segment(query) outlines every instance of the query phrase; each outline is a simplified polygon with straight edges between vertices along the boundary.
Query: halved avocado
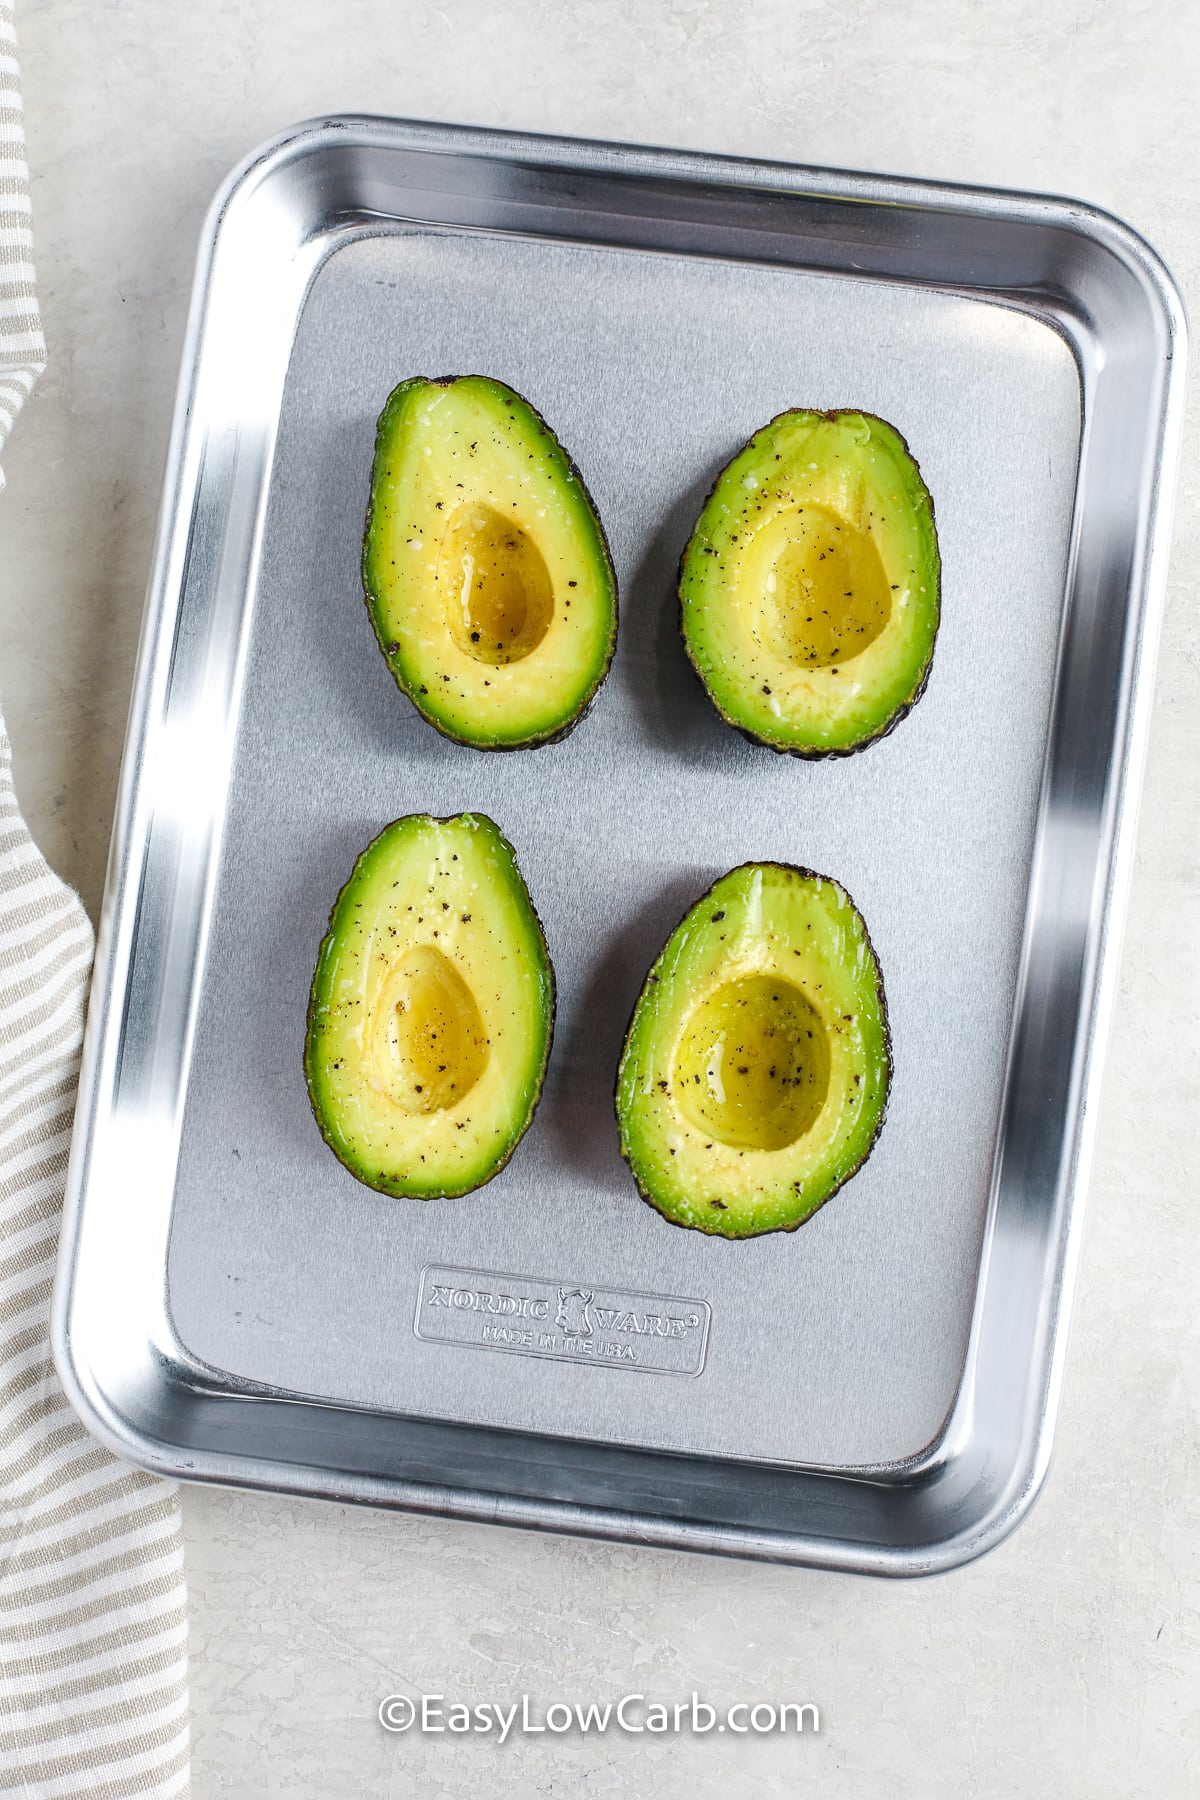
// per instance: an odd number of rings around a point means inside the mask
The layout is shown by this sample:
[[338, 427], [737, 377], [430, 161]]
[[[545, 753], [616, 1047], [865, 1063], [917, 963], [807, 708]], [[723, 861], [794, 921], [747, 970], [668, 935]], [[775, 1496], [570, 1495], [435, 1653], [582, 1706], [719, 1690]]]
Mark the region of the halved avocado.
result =
[[636, 1004], [619, 1068], [615, 1095], [622, 1150], [643, 1196], [673, 1223], [732, 1238], [797, 1228], [863, 1165], [881, 1128], [892, 1070], [883, 979], [863, 919], [845, 889], [831, 879], [794, 866], [768, 862], [745, 864], [722, 877], [689, 911], [659, 954]]
[[680, 574], [681, 627], [687, 651], [721, 717], [755, 741], [807, 758], [850, 753], [887, 734], [920, 698], [928, 679], [940, 612], [940, 558], [931, 499], [908, 447], [894, 427], [873, 415], [852, 411], [815, 412], [796, 409], [779, 415], [752, 438], [718, 477], [684, 554]]
[[334, 906], [317, 962], [310, 998], [305, 1067], [313, 1113], [327, 1142], [352, 1175], [382, 1192], [426, 1198], [463, 1194], [487, 1182], [504, 1166], [530, 1123], [543, 1085], [553, 1029], [554, 979], [546, 942], [510, 845], [486, 815], [467, 813], [449, 820], [414, 814], [388, 825], [360, 855]]
[[363, 579], [369, 614], [392, 675], [428, 721], [454, 740], [482, 749], [530, 748], [564, 736], [582, 717], [608, 671], [618, 629], [616, 580], [603, 529], [578, 472], [541, 416], [515, 391], [488, 377], [410, 378], [392, 392], [379, 419], [363, 555]]

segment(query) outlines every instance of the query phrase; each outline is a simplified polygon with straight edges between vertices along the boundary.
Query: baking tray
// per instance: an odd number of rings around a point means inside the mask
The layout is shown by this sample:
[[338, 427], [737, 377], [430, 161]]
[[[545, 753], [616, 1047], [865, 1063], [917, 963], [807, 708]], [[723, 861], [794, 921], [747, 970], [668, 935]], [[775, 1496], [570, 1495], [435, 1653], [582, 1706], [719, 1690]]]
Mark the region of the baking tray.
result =
[[[99, 935], [54, 1315], [60, 1373], [88, 1426], [127, 1458], [171, 1474], [655, 1543], [892, 1574], [947, 1568], [996, 1543], [1031, 1504], [1050, 1457], [1163, 583], [1185, 334], [1180, 299], [1157, 257], [1122, 223], [1072, 202], [702, 156], [343, 117], [301, 126], [252, 156], [218, 194], [203, 237]], [[610, 1090], [624, 1026], [647, 967], [679, 915], [719, 872], [751, 857], [803, 863], [844, 880], [867, 917], [888, 985], [896, 1071], [884, 1135], [861, 1173], [799, 1232], [735, 1244], [672, 1228], [639, 1200], [618, 1156]], [[489, 812], [512, 840], [546, 929], [560, 988], [550, 1079], [535, 1124], [506, 1171], [473, 1196], [433, 1204], [391, 1199], [358, 1185], [324, 1148], [309, 1114], [300, 1061], [309, 981], [330, 905], [359, 848], [396, 815]], [[578, 461], [611, 535], [623, 606], [616, 664], [589, 717], [564, 744], [514, 756], [479, 755], [432, 732], [393, 688], [363, 608], [357, 566], [375, 417], [397, 379], [449, 371], [497, 375], [530, 397]], [[718, 721], [681, 655], [672, 589], [676, 560], [714, 474], [757, 425], [789, 405], [870, 409], [905, 433], [936, 501], [944, 569], [943, 624], [926, 698], [890, 739], [858, 756], [811, 765], [749, 745]]]

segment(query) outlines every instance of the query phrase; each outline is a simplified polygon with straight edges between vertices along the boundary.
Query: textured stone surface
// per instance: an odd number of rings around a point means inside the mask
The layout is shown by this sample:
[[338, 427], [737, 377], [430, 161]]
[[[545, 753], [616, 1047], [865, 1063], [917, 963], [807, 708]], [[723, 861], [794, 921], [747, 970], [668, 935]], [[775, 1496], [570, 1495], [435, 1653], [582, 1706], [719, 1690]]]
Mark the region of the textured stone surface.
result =
[[[1200, 508], [1194, 431], [1185, 458], [1136, 873], [1056, 1463], [1044, 1500], [1012, 1540], [980, 1565], [925, 1584], [895, 1586], [205, 1491], [186, 1494], [198, 1795], [601, 1796], [662, 1800], [721, 1789], [734, 1797], [815, 1792], [846, 1800], [1181, 1798], [1200, 1787], [1197, 1267], [1197, 801]], [[0, 521], [1, 689], [25, 811], [53, 863], [97, 906], [197, 230], [216, 181], [246, 149], [280, 127], [321, 110], [366, 110], [645, 141], [1073, 193], [1126, 215], [1159, 247], [1188, 294], [1200, 274], [1196, 23], [1174, 0], [957, 5], [768, 0], [683, 3], [448, 0], [442, 5], [217, 0], [200, 9], [136, 0], [117, 6], [24, 0], [19, 10], [41, 285], [52, 364], [9, 448]], [[397, 1688], [474, 1699], [590, 1700], [637, 1690], [671, 1703], [696, 1689], [719, 1706], [741, 1697], [816, 1701], [821, 1734], [793, 1739], [536, 1736], [506, 1744], [383, 1734], [374, 1707]]]

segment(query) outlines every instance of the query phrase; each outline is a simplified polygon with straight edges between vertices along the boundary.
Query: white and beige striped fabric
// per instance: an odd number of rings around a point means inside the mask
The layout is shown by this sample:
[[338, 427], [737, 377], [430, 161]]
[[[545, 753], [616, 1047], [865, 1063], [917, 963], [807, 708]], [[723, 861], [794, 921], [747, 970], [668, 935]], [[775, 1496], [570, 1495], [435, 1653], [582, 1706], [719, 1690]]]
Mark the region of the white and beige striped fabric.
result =
[[[50, 872], [30, 838], [16, 804], [8, 738], [0, 718], [0, 1792], [32, 1800], [185, 1795], [190, 1784], [185, 1597], [177, 1492], [172, 1485], [120, 1463], [86, 1434], [69, 1407], [50, 1361], [48, 1317], [92, 945], [91, 928], [78, 897]], [[12, 5], [0, 0], [0, 447], [46, 357], [35, 292]]]
[[45, 346], [35, 292], [29, 198], [13, 12], [10, 0], [0, 0], [0, 447], [45, 363]]

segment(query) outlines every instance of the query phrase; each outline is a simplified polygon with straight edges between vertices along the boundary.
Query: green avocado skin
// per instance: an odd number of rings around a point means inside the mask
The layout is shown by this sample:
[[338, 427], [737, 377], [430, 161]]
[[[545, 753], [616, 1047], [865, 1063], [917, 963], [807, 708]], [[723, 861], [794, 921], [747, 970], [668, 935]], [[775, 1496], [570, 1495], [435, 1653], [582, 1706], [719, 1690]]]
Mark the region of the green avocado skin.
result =
[[[632, 1013], [616, 1078], [615, 1101], [620, 1148], [641, 1196], [670, 1224], [735, 1241], [799, 1229], [858, 1173], [872, 1152], [884, 1125], [893, 1072], [892, 1041], [882, 972], [864, 920], [845, 888], [830, 878], [793, 864], [747, 863], [719, 878], [687, 911], [651, 967]], [[756, 1194], [758, 1175], [752, 1163], [744, 1175], [715, 1186], [697, 1173], [695, 1192], [688, 1192], [688, 1163], [704, 1142], [688, 1132], [667, 1159], [662, 1153], [663, 1116], [674, 1086], [674, 1043], [659, 1040], [658, 1016], [687, 1021], [692, 1007], [686, 984], [696, 973], [695, 945], [734, 916], [750, 882], [764, 881], [826, 895], [850, 928], [843, 935], [856, 971], [848, 986], [864, 1024], [858, 1119], [832, 1150], [827, 1167], [806, 1173], [803, 1183], [775, 1182]], [[706, 971], [700, 958], [701, 973], [719, 972], [720, 952], [714, 950]], [[681, 984], [684, 990], [675, 1005], [670, 991]], [[646, 1105], [647, 1091], [652, 1092], [657, 1116]], [[678, 1115], [667, 1114], [670, 1126], [678, 1126]]]
[[[361, 560], [364, 598], [374, 634], [395, 682], [425, 720], [454, 743], [478, 750], [498, 751], [540, 748], [563, 740], [585, 717], [605, 680], [615, 651], [618, 625], [618, 593], [615, 569], [603, 524], [578, 468], [541, 414], [517, 391], [491, 376], [407, 377], [392, 390], [378, 419]], [[450, 390], [473, 401], [479, 411], [479, 429], [485, 430], [499, 419], [515, 441], [514, 454], [536, 462], [538, 475], [559, 498], [570, 517], [581, 561], [598, 592], [601, 622], [556, 713], [530, 724], [519, 719], [449, 717], [440, 699], [437, 674], [415, 666], [396, 630], [389, 593], [391, 562], [384, 539], [388, 509], [386, 490], [398, 449], [428, 397]]]
[[[322, 1137], [341, 1163], [364, 1185], [390, 1195], [426, 1199], [459, 1197], [487, 1183], [506, 1166], [531, 1123], [544, 1088], [556, 1017], [556, 982], [544, 931], [510, 845], [493, 820], [483, 813], [468, 813], [448, 818], [409, 814], [385, 827], [361, 853], [330, 911], [329, 925], [318, 952], [307, 1014], [303, 1067], [311, 1108]], [[333, 1071], [344, 1067], [345, 1045], [337, 1040], [337, 985], [349, 935], [362, 927], [371, 889], [392, 891], [405, 876], [405, 862], [425, 854], [425, 845], [434, 838], [444, 846], [447, 869], [464, 861], [486, 914], [489, 885], [497, 902], [497, 935], [507, 927], [512, 940], [504, 946], [505, 961], [521, 974], [526, 988], [526, 1037], [513, 1061], [513, 1078], [503, 1121], [484, 1133], [480, 1150], [460, 1165], [426, 1172], [414, 1157], [403, 1166], [384, 1167], [349, 1130], [334, 1086]], [[446, 1137], [455, 1153], [461, 1148], [454, 1112], [447, 1114]], [[421, 877], [421, 892], [433, 892]], [[441, 889], [432, 904], [440, 909]], [[380, 916], [380, 936], [388, 929]]]
[[[933, 500], [906, 440], [894, 426], [877, 415], [857, 409], [834, 408], [825, 412], [793, 407], [775, 416], [738, 451], [716, 478], [680, 560], [677, 581], [680, 632], [688, 659], [720, 718], [751, 743], [808, 761], [855, 755], [889, 736], [926, 694], [941, 616], [942, 571]], [[836, 428], [844, 423], [862, 424], [874, 445], [885, 452], [897, 469], [923, 545], [922, 571], [927, 577], [929, 626], [921, 653], [908, 672], [903, 687], [877, 719], [865, 723], [843, 741], [790, 741], [745, 718], [745, 696], [726, 678], [706, 646], [698, 615], [711, 572], [707, 557], [716, 555], [713, 533], [737, 518], [743, 502], [739, 483], [747, 472], [778, 478], [776, 444], [795, 426], [815, 426], [823, 423]]]

